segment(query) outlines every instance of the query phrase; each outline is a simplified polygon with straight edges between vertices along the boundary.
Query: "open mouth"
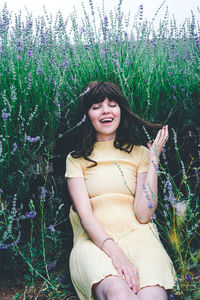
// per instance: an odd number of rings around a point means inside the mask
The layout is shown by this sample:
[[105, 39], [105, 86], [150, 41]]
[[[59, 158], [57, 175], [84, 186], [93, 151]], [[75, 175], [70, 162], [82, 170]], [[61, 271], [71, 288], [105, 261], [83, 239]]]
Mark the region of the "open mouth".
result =
[[112, 118], [103, 118], [105, 119], [101, 119], [100, 122], [100, 123], [107, 124], [111, 123], [114, 119]]

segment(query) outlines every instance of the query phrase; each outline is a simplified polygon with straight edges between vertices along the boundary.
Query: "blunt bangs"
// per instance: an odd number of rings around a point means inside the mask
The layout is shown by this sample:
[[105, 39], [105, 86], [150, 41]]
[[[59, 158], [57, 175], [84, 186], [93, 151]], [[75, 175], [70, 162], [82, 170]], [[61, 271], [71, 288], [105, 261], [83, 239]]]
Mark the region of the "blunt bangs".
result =
[[88, 111], [91, 107], [94, 104], [102, 102], [107, 98], [111, 101], [114, 101], [118, 103], [120, 107], [121, 107], [120, 103], [124, 101], [120, 101], [123, 96], [118, 88], [118, 87], [113, 84], [105, 82], [99, 82], [95, 84], [88, 87], [90, 88], [89, 90], [84, 96], [84, 106], [85, 112], [89, 112]]

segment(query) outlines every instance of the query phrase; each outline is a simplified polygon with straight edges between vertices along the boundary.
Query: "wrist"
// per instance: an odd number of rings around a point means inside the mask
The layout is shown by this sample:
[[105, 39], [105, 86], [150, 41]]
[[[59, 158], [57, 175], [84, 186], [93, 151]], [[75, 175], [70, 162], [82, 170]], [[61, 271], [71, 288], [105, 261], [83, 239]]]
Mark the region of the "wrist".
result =
[[121, 250], [116, 244], [113, 239], [108, 239], [104, 244], [102, 249], [109, 257], [113, 258], [119, 256], [122, 251]]
[[150, 168], [152, 168], [157, 172], [159, 172], [159, 159], [151, 159], [150, 162]]
[[109, 237], [104, 240], [103, 241], [101, 247], [102, 251], [104, 247], [104, 245], [105, 243], [109, 241], [115, 242], [114, 241], [114, 239], [110, 237]]

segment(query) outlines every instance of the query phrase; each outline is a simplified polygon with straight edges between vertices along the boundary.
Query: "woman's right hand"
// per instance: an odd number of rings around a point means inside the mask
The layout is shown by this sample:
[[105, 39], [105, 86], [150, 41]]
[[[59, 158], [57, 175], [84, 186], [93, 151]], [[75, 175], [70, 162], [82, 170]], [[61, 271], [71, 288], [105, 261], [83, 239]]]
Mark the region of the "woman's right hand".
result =
[[111, 255], [113, 265], [117, 271], [120, 277], [124, 279], [128, 285], [133, 291], [135, 293], [137, 293], [139, 289], [139, 277], [137, 268], [133, 265], [127, 257], [122, 251], [123, 250], [119, 249], [119, 253], [115, 254], [112, 257]]

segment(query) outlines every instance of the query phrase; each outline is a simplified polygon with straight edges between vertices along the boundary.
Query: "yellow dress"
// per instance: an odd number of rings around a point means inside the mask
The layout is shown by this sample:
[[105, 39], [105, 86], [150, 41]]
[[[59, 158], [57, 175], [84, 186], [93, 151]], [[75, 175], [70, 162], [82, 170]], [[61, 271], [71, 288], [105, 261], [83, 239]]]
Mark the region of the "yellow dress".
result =
[[[112, 141], [106, 142], [96, 142], [92, 153], [90, 157], [97, 162], [97, 167], [87, 168], [93, 164], [83, 158], [74, 158], [69, 154], [67, 158], [65, 177], [72, 178], [81, 177], [85, 178], [86, 183], [94, 215], [101, 224], [107, 233], [124, 252], [130, 260], [138, 269], [140, 282], [140, 288], [147, 286], [159, 285], [167, 289], [173, 288], [175, 280], [175, 272], [172, 262], [160, 241], [156, 225], [152, 222], [145, 224], [140, 224], [137, 220], [133, 210], [133, 206], [137, 174], [148, 171], [148, 149], [143, 146], [134, 146], [133, 150], [129, 153], [115, 148]], [[78, 295], [81, 300], [90, 299], [94, 299], [92, 293], [92, 286], [109, 275], [119, 275], [112, 264], [111, 258], [106, 255], [102, 250], [91, 241], [81, 225], [79, 217], [71, 206], [70, 213], [70, 220], [72, 225], [74, 236], [74, 245], [70, 257], [70, 272], [72, 281]]]

